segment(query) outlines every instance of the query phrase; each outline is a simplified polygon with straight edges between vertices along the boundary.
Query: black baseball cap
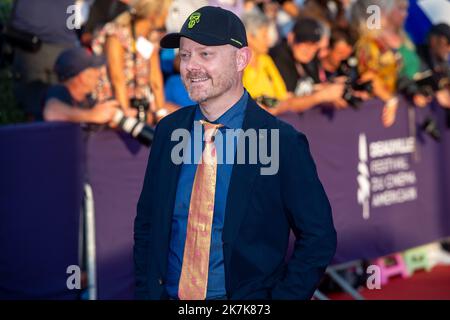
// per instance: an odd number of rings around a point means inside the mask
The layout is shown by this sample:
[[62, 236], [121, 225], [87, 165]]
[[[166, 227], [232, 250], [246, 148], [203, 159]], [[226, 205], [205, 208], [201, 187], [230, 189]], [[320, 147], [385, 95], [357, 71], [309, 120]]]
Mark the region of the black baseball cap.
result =
[[191, 14], [184, 23], [179, 33], [172, 33], [168, 34], [161, 39], [160, 44], [162, 48], [179, 48], [181, 37], [185, 37], [204, 45], [211, 46], [216, 46], [229, 44], [238, 48], [247, 47], [246, 31], [244, 25], [240, 19], [232, 12], [219, 7], [209, 6], [204, 6]]
[[69, 79], [77, 75], [81, 72], [88, 68], [93, 67], [95, 68], [104, 65], [106, 61], [104, 57], [96, 55], [92, 53], [85, 48], [79, 47], [67, 49], [60, 54], [57, 59], [54, 66], [54, 70], [57, 75], [59, 81], [64, 81]]
[[323, 34], [323, 28], [320, 23], [316, 20], [311, 18], [299, 18], [296, 22], [292, 30], [294, 35], [294, 39], [295, 43], [312, 42], [314, 43], [319, 42]]
[[447, 40], [450, 44], [450, 27], [448, 24], [444, 23], [438, 23], [440, 24], [433, 25], [430, 30], [429, 35], [441, 36], [446, 37]]

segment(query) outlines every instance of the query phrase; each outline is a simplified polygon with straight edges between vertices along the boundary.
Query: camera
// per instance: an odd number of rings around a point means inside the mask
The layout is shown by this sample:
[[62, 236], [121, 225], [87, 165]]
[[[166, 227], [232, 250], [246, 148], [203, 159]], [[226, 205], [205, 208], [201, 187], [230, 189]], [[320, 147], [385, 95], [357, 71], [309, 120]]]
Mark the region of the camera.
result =
[[358, 59], [355, 57], [349, 57], [346, 61], [342, 63], [339, 69], [339, 74], [347, 77], [347, 82], [346, 80], [343, 96], [342, 98], [349, 104], [349, 106], [355, 109], [359, 109], [360, 105], [364, 100], [354, 95], [354, 91], [363, 91], [372, 94], [373, 90], [372, 81], [367, 81], [362, 83], [359, 81], [360, 75], [357, 68], [358, 64]]
[[146, 122], [147, 118], [147, 111], [149, 110], [150, 106], [150, 105], [149, 101], [145, 98], [137, 98], [135, 97], [130, 99], [130, 106], [138, 110], [138, 114], [137, 117], [139, 121]]
[[[399, 79], [398, 84], [399, 91], [411, 102], [416, 94], [420, 94], [426, 97], [434, 96], [435, 92], [449, 86], [450, 80], [449, 82], [450, 77], [448, 73], [433, 72], [432, 70], [428, 70], [416, 74], [413, 79], [403, 77]], [[438, 143], [440, 140], [441, 136], [439, 128], [435, 119], [429, 116], [419, 125], [420, 129], [426, 133]]]
[[434, 72], [431, 70], [428, 70], [421, 72], [414, 75], [413, 80], [405, 77], [401, 77], [398, 81], [397, 85], [400, 91], [407, 99], [412, 100], [415, 94], [420, 94], [429, 97], [433, 96], [435, 92], [445, 88], [450, 85], [450, 76], [449, 72], [446, 73]]
[[422, 73], [421, 73], [419, 77], [415, 78], [415, 82], [418, 88], [419, 92], [427, 96], [431, 96], [437, 91], [441, 90], [450, 85], [450, 75], [443, 73], [434, 73], [430, 70], [428, 70]]
[[371, 80], [363, 83], [359, 83], [357, 80], [353, 80], [353, 81], [349, 79], [346, 83], [344, 90], [343, 98], [349, 105], [350, 106], [355, 109], [359, 109], [360, 105], [363, 101], [364, 100], [359, 97], [355, 96], [354, 93], [356, 91], [363, 91], [367, 92], [371, 94], [373, 89]]
[[148, 146], [152, 144], [154, 136], [154, 130], [149, 126], [145, 122], [135, 118], [125, 116], [122, 110], [118, 109], [115, 114], [112, 121], [115, 124], [122, 130], [127, 133], [128, 133], [142, 144]]
[[33, 53], [37, 52], [41, 48], [42, 42], [37, 36], [31, 33], [16, 29], [9, 25], [4, 26], [0, 26], [1, 35], [4, 41], [8, 43], [13, 47], [17, 47], [25, 51]]

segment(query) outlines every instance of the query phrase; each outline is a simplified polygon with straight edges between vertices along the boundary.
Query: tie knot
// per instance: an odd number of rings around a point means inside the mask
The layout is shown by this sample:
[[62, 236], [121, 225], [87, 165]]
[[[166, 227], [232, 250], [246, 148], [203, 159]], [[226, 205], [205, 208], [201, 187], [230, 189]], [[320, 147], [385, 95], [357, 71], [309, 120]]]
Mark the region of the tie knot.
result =
[[204, 136], [205, 138], [203, 139], [207, 142], [212, 142], [214, 141], [214, 137], [217, 132], [218, 129], [224, 125], [220, 124], [214, 124], [204, 120], [200, 120], [200, 122], [204, 127], [205, 132]]

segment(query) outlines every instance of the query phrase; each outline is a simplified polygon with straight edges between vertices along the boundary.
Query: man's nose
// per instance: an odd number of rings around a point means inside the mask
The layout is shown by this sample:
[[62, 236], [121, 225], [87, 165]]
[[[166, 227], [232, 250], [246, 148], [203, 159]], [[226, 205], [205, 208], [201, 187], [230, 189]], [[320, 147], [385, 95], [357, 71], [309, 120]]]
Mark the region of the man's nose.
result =
[[200, 69], [200, 65], [198, 60], [196, 56], [192, 55], [186, 62], [186, 69], [189, 71], [199, 70]]

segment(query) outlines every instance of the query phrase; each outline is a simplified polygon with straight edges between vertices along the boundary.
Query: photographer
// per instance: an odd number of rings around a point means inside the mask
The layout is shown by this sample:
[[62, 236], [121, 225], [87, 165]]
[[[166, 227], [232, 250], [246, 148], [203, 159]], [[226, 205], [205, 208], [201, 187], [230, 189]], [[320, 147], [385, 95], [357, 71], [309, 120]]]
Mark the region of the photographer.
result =
[[316, 84], [313, 78], [309, 75], [305, 69], [305, 65], [311, 62], [315, 57], [321, 47], [321, 42], [324, 32], [320, 23], [313, 19], [307, 18], [301, 18], [296, 23], [293, 29], [288, 35], [287, 39], [283, 41], [278, 45], [269, 51], [284, 80], [287, 90], [291, 93], [291, 97], [279, 103], [276, 108], [270, 109], [271, 114], [277, 115], [287, 111], [302, 112], [307, 110], [319, 104], [331, 103], [338, 108], [343, 108], [348, 105], [342, 98], [345, 85], [341, 80], [334, 83], [327, 82]]
[[430, 81], [422, 87], [424, 90], [428, 90], [434, 93], [440, 105], [446, 108], [450, 108], [450, 95], [449, 91], [450, 81], [450, 66], [449, 62], [450, 44], [450, 26], [444, 23], [440, 23], [432, 27], [428, 35], [427, 44], [418, 47], [418, 53], [421, 59], [425, 69], [432, 71], [433, 73], [429, 79]]
[[326, 79], [329, 81], [335, 81], [341, 78], [345, 79], [346, 85], [343, 98], [352, 108], [358, 108], [360, 103], [370, 98], [372, 94], [372, 83], [369, 81], [364, 81], [358, 71], [357, 65], [358, 61], [354, 54], [353, 47], [355, 43], [347, 30], [343, 29], [334, 29], [331, 31], [330, 46], [327, 55], [320, 60], [320, 64]]
[[345, 63], [351, 56], [353, 52], [353, 47], [354, 43], [347, 32], [345, 30], [337, 29], [333, 29], [331, 32], [330, 43], [330, 47], [326, 56], [321, 59], [321, 65], [324, 70], [327, 79], [330, 80], [340, 76], [347, 75], [345, 70], [342, 69]]
[[75, 48], [64, 51], [58, 58], [55, 65], [55, 71], [61, 83], [50, 88], [48, 92], [44, 110], [44, 118], [48, 121], [64, 121], [84, 123], [102, 124], [106, 124], [111, 127], [118, 128], [127, 133], [144, 145], [150, 146], [153, 140], [154, 130], [143, 122], [133, 117], [126, 117], [123, 112], [119, 108], [118, 102], [114, 100], [98, 103], [95, 100], [91, 99], [91, 95], [98, 81], [100, 74], [100, 70], [104, 63], [104, 58], [92, 54], [84, 48]]
[[83, 48], [75, 48], [64, 51], [57, 59], [54, 69], [61, 84], [55, 85], [49, 88], [46, 99], [43, 113], [45, 121], [64, 121], [86, 123], [106, 124], [111, 122], [118, 107], [118, 102], [113, 100], [97, 104], [89, 97], [97, 84], [100, 73], [100, 69], [104, 64], [104, 59], [98, 56], [93, 55]]

